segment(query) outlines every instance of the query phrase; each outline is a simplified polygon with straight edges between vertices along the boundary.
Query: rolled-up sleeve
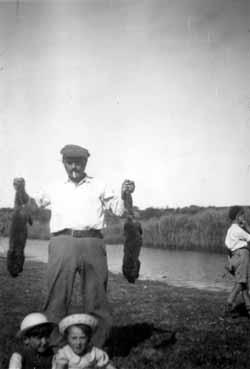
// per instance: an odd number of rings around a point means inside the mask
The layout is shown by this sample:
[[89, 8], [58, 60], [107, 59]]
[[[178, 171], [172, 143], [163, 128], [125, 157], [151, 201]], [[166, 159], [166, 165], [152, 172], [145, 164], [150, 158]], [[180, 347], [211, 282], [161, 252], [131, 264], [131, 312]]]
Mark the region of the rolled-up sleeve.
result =
[[103, 191], [101, 194], [100, 198], [103, 205], [105, 211], [106, 210], [111, 211], [114, 215], [118, 216], [122, 216], [124, 214], [125, 208], [123, 199], [112, 189], [107, 186], [105, 186]]
[[45, 192], [41, 192], [37, 194], [33, 198], [36, 203], [38, 207], [43, 207], [41, 208], [49, 207], [51, 204], [51, 199], [49, 194]]

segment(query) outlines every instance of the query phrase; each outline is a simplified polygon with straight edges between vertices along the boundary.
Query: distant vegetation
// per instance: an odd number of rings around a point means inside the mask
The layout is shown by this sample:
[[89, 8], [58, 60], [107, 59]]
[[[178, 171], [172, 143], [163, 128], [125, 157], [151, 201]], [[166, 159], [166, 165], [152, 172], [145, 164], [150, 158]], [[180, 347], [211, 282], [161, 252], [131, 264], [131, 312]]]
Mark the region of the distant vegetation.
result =
[[[135, 208], [143, 227], [143, 243], [145, 247], [169, 249], [208, 251], [221, 253], [225, 252], [224, 242], [226, 231], [230, 223], [227, 216], [228, 208], [190, 206], [182, 208], [167, 208], [161, 209], [152, 207], [142, 210]], [[42, 210], [33, 215], [34, 225], [29, 227], [29, 238], [42, 239], [49, 239], [49, 228], [50, 210]], [[108, 226], [104, 232], [106, 242], [110, 244], [123, 243], [123, 229], [124, 219], [120, 219], [108, 215], [107, 220]], [[11, 215], [13, 210], [9, 208], [2, 208], [0, 211], [0, 225], [3, 230], [3, 234], [7, 237]], [[250, 224], [250, 210], [246, 207], [247, 217]]]
[[[159, 248], [177, 250], [187, 250], [208, 251], [222, 253], [226, 252], [224, 242], [226, 231], [230, 223], [227, 216], [228, 208], [189, 206], [191, 207], [179, 208], [175, 209], [171, 208], [160, 209], [150, 208], [139, 211], [141, 221], [143, 228], [143, 243], [145, 247]], [[109, 243], [116, 243], [117, 236], [122, 234], [122, 226], [118, 223], [109, 227], [106, 232], [106, 238]], [[247, 210], [249, 221], [250, 219], [250, 212]]]

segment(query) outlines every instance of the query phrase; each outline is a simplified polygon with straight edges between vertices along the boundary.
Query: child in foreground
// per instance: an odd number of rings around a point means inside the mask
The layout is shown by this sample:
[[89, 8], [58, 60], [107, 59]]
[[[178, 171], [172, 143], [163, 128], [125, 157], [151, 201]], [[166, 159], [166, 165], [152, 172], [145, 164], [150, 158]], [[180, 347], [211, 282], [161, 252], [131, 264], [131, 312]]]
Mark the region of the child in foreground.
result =
[[49, 345], [49, 337], [52, 331], [55, 326], [55, 324], [48, 321], [47, 317], [43, 314], [39, 313], [31, 313], [26, 316], [23, 320], [21, 324], [20, 329], [17, 334], [17, 338], [21, 339], [21, 344], [15, 351], [12, 355], [10, 359], [9, 365], [9, 369], [51, 369], [53, 356], [53, 352], [51, 347]]
[[63, 318], [59, 324], [59, 330], [66, 340], [67, 344], [58, 350], [57, 354], [54, 356], [52, 369], [75, 369], [96, 368], [115, 369], [111, 363], [107, 354], [102, 350], [92, 345], [90, 341], [94, 330], [97, 326], [97, 319], [90, 315], [86, 314], [73, 314]]
[[233, 288], [231, 292], [228, 297], [227, 301], [226, 314], [229, 314], [233, 312], [238, 294], [241, 292], [248, 315], [250, 318], [250, 297], [248, 292], [249, 288], [248, 278], [249, 270], [249, 255], [250, 247], [249, 249], [250, 236], [249, 229], [246, 222], [244, 208], [240, 206], [232, 206], [229, 210], [229, 217], [232, 223], [227, 232], [225, 242], [226, 246], [229, 251], [229, 259], [231, 272], [235, 278], [235, 283]]

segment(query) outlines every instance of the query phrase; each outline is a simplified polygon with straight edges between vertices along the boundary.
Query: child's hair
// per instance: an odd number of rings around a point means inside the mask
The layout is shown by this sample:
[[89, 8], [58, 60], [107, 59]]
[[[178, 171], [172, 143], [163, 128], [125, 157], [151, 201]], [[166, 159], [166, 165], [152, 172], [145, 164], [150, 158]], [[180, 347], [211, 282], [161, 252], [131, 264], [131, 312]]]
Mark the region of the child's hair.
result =
[[242, 213], [244, 212], [244, 208], [241, 206], [236, 205], [229, 208], [228, 216], [231, 221], [235, 220], [238, 214]]
[[82, 331], [86, 336], [89, 339], [89, 341], [92, 335], [92, 329], [89, 325], [83, 324], [74, 324], [65, 329], [64, 336], [67, 340], [67, 337], [69, 333], [70, 328], [73, 327], [77, 327], [82, 330]]

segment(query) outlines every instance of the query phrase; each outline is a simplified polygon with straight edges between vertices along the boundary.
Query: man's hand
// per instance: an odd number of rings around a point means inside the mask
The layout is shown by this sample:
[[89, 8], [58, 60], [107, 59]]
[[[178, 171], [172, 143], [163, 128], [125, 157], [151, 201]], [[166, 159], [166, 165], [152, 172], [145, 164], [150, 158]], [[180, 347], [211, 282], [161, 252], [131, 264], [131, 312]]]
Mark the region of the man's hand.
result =
[[122, 195], [122, 199], [125, 195], [126, 194], [131, 194], [133, 193], [135, 189], [135, 185], [134, 181], [128, 180], [124, 180], [124, 183], [123, 181], [121, 191]]
[[14, 203], [16, 208], [17, 207], [22, 206], [27, 204], [29, 200], [29, 197], [25, 190], [25, 182], [24, 178], [20, 177], [16, 178], [14, 178], [13, 183], [14, 189], [16, 190], [15, 199]]
[[125, 180], [122, 184], [121, 192], [121, 196], [124, 202], [124, 205], [128, 214], [132, 214], [133, 212], [133, 202], [132, 195], [130, 195], [134, 192], [135, 188], [135, 184], [133, 181], [129, 180]]
[[16, 177], [15, 179], [14, 177], [13, 184], [13, 185], [16, 191], [24, 190], [25, 188], [25, 182], [24, 178], [20, 177]]

